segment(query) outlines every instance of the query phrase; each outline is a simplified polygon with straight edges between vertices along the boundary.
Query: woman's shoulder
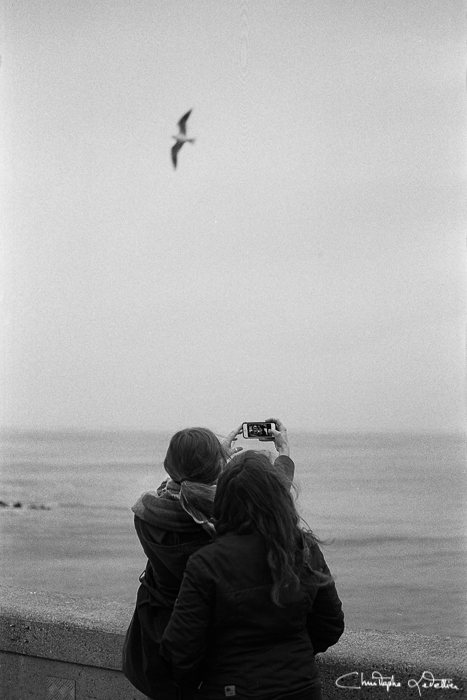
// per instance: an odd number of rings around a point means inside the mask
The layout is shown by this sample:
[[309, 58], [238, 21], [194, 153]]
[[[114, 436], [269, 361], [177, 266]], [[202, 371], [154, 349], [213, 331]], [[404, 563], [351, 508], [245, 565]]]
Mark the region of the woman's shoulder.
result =
[[166, 547], [171, 547], [191, 544], [195, 542], [206, 543], [210, 542], [210, 537], [203, 528], [194, 523], [192, 529], [180, 530], [176, 530], [167, 524], [162, 525], [154, 525], [147, 522], [135, 515], [134, 518], [136, 531], [139, 537], [149, 543], [152, 543]]
[[219, 570], [226, 565], [227, 567], [244, 566], [248, 566], [250, 561], [253, 562], [258, 560], [265, 552], [265, 546], [260, 536], [255, 534], [245, 535], [238, 535], [233, 532], [217, 537], [211, 542], [190, 557], [190, 562], [193, 562], [195, 566], [199, 566], [214, 570]]
[[188, 533], [198, 532], [202, 529], [183, 508], [178, 499], [170, 497], [158, 492], [149, 491], [142, 494], [132, 508], [133, 513], [141, 520], [147, 524], [165, 531], [183, 532]]

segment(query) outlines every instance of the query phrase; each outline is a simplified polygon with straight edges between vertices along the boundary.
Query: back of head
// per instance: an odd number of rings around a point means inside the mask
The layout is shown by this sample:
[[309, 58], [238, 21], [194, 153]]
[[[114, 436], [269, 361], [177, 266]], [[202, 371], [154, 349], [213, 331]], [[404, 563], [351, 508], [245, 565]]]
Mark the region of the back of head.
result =
[[316, 575], [310, 568], [311, 550], [318, 542], [311, 531], [305, 533], [300, 526], [300, 520], [290, 488], [290, 483], [275, 470], [265, 453], [249, 450], [238, 454], [231, 460], [219, 478], [214, 503], [214, 518], [218, 536], [231, 531], [241, 535], [256, 533], [266, 542], [267, 558], [273, 580], [272, 599], [278, 606], [283, 598], [298, 591], [302, 583], [316, 585]]
[[290, 493], [290, 484], [275, 471], [267, 455], [263, 452], [248, 450], [234, 456], [218, 479], [214, 511], [217, 533], [222, 534], [228, 531], [244, 534], [255, 532], [266, 537], [272, 530], [285, 543], [289, 538], [294, 536], [299, 519], [293, 498]]
[[226, 461], [226, 452], [214, 433], [208, 429], [195, 427], [181, 430], [174, 434], [170, 442], [164, 463], [164, 468], [173, 480], [180, 483], [182, 479], [187, 479], [201, 483], [208, 484], [214, 483], [218, 477]]
[[200, 524], [206, 524], [212, 514], [215, 484], [227, 460], [227, 452], [213, 432], [205, 428], [196, 427], [181, 430], [174, 434], [170, 442], [164, 462], [164, 468], [173, 481], [181, 485], [180, 492], [180, 502], [184, 509]]

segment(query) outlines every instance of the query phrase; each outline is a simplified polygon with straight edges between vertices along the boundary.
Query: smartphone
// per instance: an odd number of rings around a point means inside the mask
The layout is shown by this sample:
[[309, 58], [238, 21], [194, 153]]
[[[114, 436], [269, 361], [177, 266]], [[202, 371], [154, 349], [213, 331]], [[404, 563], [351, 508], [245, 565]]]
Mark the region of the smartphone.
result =
[[271, 422], [247, 422], [242, 424], [243, 437], [247, 439], [253, 439], [266, 438], [270, 440], [274, 440], [274, 437], [271, 436], [271, 429], [275, 429], [275, 424]]

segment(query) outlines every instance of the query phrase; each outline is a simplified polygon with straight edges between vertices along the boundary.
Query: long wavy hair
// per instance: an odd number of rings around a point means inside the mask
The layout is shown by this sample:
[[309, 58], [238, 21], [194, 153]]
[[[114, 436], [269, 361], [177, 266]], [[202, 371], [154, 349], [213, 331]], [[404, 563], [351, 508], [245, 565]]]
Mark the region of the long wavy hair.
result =
[[216, 488], [215, 484], [225, 465], [228, 458], [227, 452], [214, 433], [206, 428], [195, 427], [181, 430], [174, 434], [170, 442], [164, 462], [164, 468], [173, 481], [180, 484], [180, 502], [185, 511], [189, 513], [194, 520], [201, 525], [213, 536], [214, 528], [210, 522], [213, 512], [213, 503]]
[[230, 532], [241, 534], [258, 533], [265, 543], [268, 563], [273, 581], [271, 596], [274, 603], [282, 608], [281, 598], [288, 598], [287, 594], [297, 592], [302, 585], [306, 588], [323, 584], [329, 581], [329, 577], [321, 572], [313, 570], [310, 564], [312, 552], [320, 542], [309, 528], [304, 529], [301, 519], [296, 508], [290, 482], [273, 468], [267, 455], [262, 452], [248, 450], [233, 457], [219, 478], [214, 503], [214, 522], [218, 536]]

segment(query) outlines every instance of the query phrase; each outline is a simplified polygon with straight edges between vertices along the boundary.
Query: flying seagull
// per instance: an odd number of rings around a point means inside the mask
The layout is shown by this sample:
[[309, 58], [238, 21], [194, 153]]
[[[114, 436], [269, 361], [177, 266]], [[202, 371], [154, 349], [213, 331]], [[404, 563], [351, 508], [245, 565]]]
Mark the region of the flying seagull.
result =
[[172, 160], [174, 168], [175, 169], [177, 165], [177, 154], [185, 142], [195, 143], [195, 139], [186, 137], [186, 123], [190, 115], [192, 110], [190, 110], [182, 116], [178, 123], [179, 129], [179, 134], [172, 137], [176, 141], [174, 145], [171, 150]]

